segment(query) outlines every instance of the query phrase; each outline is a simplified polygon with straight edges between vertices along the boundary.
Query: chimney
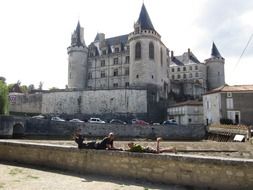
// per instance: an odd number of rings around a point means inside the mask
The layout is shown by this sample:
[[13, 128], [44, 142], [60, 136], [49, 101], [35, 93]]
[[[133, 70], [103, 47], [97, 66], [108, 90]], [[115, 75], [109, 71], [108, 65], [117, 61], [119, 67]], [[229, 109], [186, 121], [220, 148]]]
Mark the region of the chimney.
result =
[[174, 56], [174, 51], [171, 51], [171, 58], [175, 57]]
[[188, 48], [188, 58], [190, 58], [190, 54], [191, 52], [190, 48]]

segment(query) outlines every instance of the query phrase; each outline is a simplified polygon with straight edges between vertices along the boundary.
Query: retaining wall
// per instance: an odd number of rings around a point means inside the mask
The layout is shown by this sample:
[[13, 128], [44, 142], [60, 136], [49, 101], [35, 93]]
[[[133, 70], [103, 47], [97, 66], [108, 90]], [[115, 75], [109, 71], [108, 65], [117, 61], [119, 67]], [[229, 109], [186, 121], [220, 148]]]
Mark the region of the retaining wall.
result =
[[155, 154], [135, 153], [114, 151], [96, 150], [79, 150], [76, 148], [69, 146], [46, 145], [29, 143], [22, 143], [3, 141], [0, 141], [0, 160], [5, 161], [15, 161], [19, 163], [38, 165], [54, 168], [67, 170], [80, 173], [90, 173], [147, 180], [153, 182], [161, 182], [167, 184], [176, 184], [224, 189], [253, 189], [253, 159], [235, 159], [217, 158], [198, 156], [188, 156], [173, 154]]

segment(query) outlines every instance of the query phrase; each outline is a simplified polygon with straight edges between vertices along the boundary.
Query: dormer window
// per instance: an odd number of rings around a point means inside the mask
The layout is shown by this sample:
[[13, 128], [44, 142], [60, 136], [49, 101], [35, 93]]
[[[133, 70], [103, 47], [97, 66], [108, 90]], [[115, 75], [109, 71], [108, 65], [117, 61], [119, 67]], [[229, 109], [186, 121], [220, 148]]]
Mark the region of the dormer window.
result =
[[119, 52], [119, 48], [118, 47], [114, 49], [115, 53], [118, 53]]
[[106, 55], [106, 50], [103, 50], [102, 53], [102, 55]]

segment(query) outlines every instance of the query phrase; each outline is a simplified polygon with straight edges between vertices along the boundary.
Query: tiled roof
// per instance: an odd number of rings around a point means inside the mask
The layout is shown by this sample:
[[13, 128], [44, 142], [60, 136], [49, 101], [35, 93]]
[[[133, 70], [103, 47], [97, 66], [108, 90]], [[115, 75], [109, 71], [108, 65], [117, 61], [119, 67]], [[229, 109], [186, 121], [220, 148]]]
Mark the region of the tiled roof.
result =
[[148, 13], [146, 9], [144, 4], [143, 3], [141, 10], [137, 23], [139, 23], [141, 27], [141, 29], [151, 30], [155, 30], [151, 21]]
[[236, 85], [232, 86], [224, 85], [223, 86], [216, 88], [206, 93], [206, 94], [210, 94], [220, 92], [253, 92], [253, 85]]

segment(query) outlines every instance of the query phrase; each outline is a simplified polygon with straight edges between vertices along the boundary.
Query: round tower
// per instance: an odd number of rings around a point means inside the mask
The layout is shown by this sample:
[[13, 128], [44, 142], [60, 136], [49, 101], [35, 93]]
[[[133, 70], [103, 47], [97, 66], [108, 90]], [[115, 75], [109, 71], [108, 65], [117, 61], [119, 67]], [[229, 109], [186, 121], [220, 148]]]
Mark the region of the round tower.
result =
[[87, 61], [88, 53], [88, 49], [85, 44], [83, 36], [83, 29], [84, 28], [80, 27], [80, 23], [78, 22], [76, 29], [72, 35], [71, 42], [71, 46], [67, 48], [69, 57], [68, 60], [68, 88], [82, 89], [86, 88], [87, 82], [87, 70], [88, 64], [87, 66], [88, 59]]
[[129, 80], [130, 86], [141, 86], [154, 85], [162, 88], [165, 81], [167, 85], [167, 83], [165, 75], [167, 76], [166, 69], [167, 62], [166, 61], [167, 50], [161, 41], [161, 37], [155, 30], [149, 17], [147, 10], [143, 4], [138, 20], [134, 25], [134, 32], [129, 34], [128, 40], [129, 44], [130, 54], [130, 73]]
[[218, 87], [225, 85], [225, 75], [224, 68], [225, 60], [221, 55], [218, 50], [215, 44], [213, 42], [211, 54], [211, 58], [205, 60], [205, 62], [207, 70], [207, 86], [208, 90], [211, 90]]

